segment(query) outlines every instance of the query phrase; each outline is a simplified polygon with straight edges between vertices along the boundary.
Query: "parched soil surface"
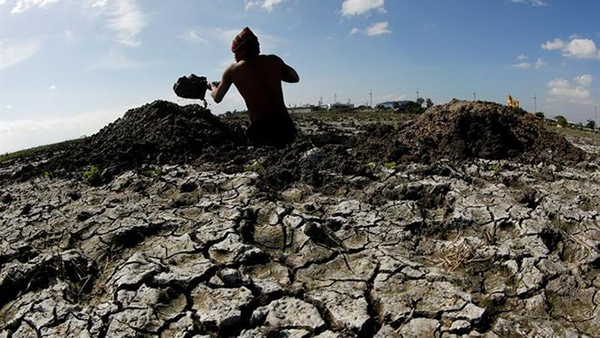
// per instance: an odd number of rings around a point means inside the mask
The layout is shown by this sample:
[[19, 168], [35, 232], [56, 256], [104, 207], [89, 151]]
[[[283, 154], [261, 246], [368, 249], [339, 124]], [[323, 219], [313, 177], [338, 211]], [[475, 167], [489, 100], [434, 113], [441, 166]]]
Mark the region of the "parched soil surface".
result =
[[[197, 105], [183, 107], [160, 101], [133, 110], [81, 144], [0, 164], [0, 335], [8, 337], [54, 336], [113, 337], [268, 337], [545, 336], [595, 336], [600, 330], [600, 163], [596, 157], [531, 121], [524, 121], [498, 104], [454, 101], [412, 118], [400, 115], [293, 116], [302, 132], [297, 142], [285, 149], [247, 148], [243, 135], [245, 121], [235, 118], [218, 119]], [[87, 182], [80, 174], [94, 164], [101, 169], [100, 182]]]

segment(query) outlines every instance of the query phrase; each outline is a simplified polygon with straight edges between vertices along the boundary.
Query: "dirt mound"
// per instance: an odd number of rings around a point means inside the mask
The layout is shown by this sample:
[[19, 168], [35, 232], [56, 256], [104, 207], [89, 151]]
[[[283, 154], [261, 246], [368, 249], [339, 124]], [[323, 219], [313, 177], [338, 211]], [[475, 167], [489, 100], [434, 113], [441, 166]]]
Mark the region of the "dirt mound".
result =
[[[506, 106], [490, 102], [453, 100], [447, 104], [431, 107], [413, 122], [392, 132], [387, 133], [386, 149], [390, 158], [396, 160], [423, 162], [427, 163], [441, 159], [460, 160], [473, 158], [496, 159], [514, 159], [527, 163], [547, 162], [552, 163], [571, 163], [583, 160], [585, 153], [568, 142], [565, 137], [549, 131], [541, 124], [533, 120], [525, 119]], [[398, 133], [391, 140], [388, 135]]]
[[242, 140], [241, 134], [232, 130], [208, 110], [198, 105], [180, 106], [171, 102], [162, 101], [155, 102], [130, 110], [120, 119], [110, 124], [91, 137], [90, 145], [92, 152], [90, 156], [91, 163], [112, 164], [116, 161], [118, 165], [137, 164], [145, 162], [152, 163], [184, 163], [214, 149], [239, 144]]
[[231, 149], [244, 144], [243, 130], [227, 125], [208, 110], [198, 105], [181, 106], [167, 101], [156, 101], [125, 112], [123, 117], [108, 125], [92, 136], [81, 142], [71, 145], [52, 154], [49, 161], [35, 167], [25, 167], [17, 176], [22, 179], [49, 172], [53, 174], [81, 172], [82, 168], [96, 166], [110, 176], [142, 164], [189, 163], [204, 156], [209, 157], [212, 161], [216, 157], [223, 156]]

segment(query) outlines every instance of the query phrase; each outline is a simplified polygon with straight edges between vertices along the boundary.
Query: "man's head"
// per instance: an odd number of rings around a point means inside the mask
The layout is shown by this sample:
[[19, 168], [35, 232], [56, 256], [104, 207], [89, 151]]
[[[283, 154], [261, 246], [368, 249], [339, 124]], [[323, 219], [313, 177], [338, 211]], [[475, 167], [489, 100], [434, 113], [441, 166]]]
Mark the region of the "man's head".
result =
[[258, 39], [254, 33], [246, 26], [234, 39], [232, 43], [231, 49], [235, 56], [236, 61], [246, 60], [250, 59], [259, 55], [260, 51], [260, 47]]

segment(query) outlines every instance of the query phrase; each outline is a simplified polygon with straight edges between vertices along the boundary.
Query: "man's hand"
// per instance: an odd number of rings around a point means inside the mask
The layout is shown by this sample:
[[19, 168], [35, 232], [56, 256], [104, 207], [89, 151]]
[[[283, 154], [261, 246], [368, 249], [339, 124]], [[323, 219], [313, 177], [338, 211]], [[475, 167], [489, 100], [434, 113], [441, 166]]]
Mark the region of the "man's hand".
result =
[[232, 84], [232, 69], [233, 65], [226, 69], [222, 77], [221, 82], [214, 82], [210, 83], [211, 89], [211, 95], [216, 103], [220, 103]]

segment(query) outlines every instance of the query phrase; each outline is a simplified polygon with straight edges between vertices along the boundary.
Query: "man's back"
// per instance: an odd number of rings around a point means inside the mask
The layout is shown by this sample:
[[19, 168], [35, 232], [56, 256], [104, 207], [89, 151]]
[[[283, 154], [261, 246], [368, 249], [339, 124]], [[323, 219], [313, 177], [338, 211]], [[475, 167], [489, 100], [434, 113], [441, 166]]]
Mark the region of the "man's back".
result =
[[241, 61], [233, 65], [231, 71], [232, 81], [244, 99], [250, 115], [250, 120], [253, 122], [267, 118], [275, 118], [282, 114], [288, 114], [285, 106], [281, 82], [287, 80], [292, 83], [286, 76], [289, 71], [285, 68], [289, 68], [280, 58], [274, 55], [260, 55], [252, 59]]
[[282, 147], [291, 143], [296, 137], [296, 128], [286, 109], [281, 81], [294, 83], [299, 81], [299, 77], [295, 70], [283, 62], [281, 58], [274, 55], [260, 55], [260, 51], [258, 39], [247, 26], [234, 39], [232, 43], [232, 49], [237, 63], [231, 65], [224, 72], [220, 83], [212, 83], [211, 88], [211, 94], [216, 103], [220, 103], [232, 84], [234, 84], [244, 99], [248, 110], [251, 123], [247, 132], [251, 144], [259, 146], [266, 145]]

